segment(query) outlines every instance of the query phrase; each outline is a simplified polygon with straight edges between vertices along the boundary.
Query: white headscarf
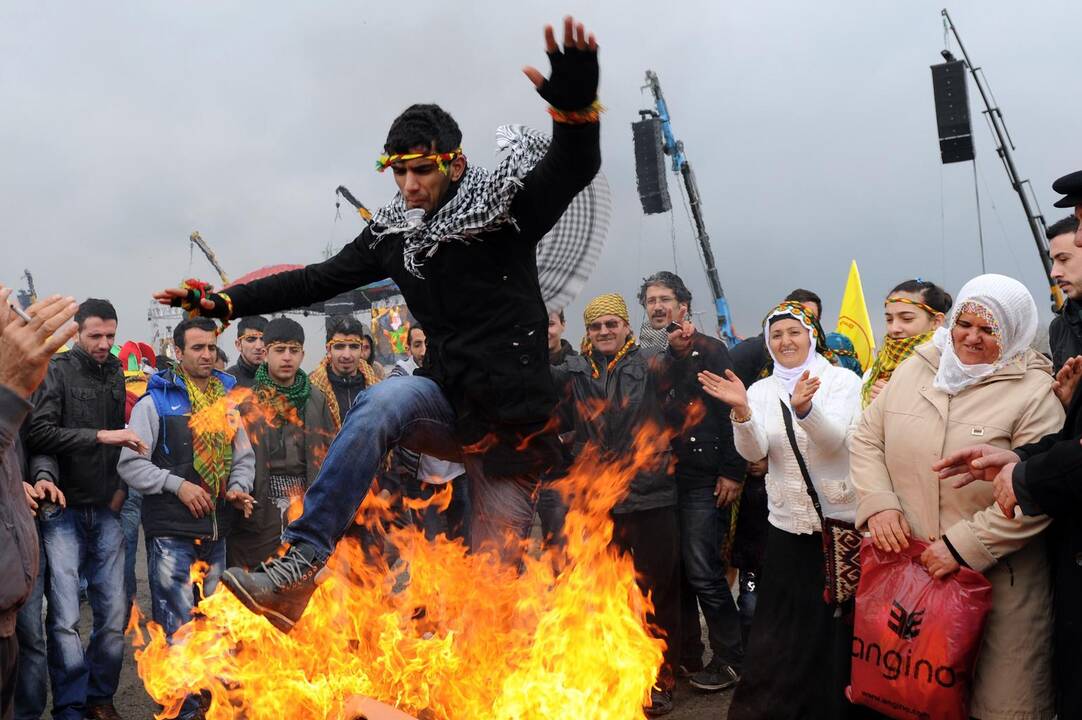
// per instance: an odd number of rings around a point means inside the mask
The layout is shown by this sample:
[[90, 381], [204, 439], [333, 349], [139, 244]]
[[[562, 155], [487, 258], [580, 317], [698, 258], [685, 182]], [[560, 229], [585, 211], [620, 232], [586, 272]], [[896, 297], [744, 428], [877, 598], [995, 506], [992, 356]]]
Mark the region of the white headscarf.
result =
[[[810, 371], [815, 365], [820, 356], [817, 352], [817, 331], [809, 313], [800, 303], [790, 302], [784, 302], [771, 311], [764, 322], [764, 337], [767, 348], [773, 361], [773, 369], [772, 376], [780, 382], [790, 395], [794, 392], [796, 384], [805, 371]], [[803, 361], [798, 367], [790, 368], [784, 367], [775, 355], [769, 340], [770, 334], [771, 320], [780, 317], [787, 317], [797, 320], [808, 331], [810, 340], [809, 351]]]
[[[1019, 358], [1033, 342], [1038, 326], [1038, 311], [1032, 296], [1023, 284], [1012, 278], [995, 274], [985, 274], [972, 279], [963, 286], [947, 322], [934, 333], [933, 342], [942, 354], [933, 386], [954, 396], [980, 380], [994, 373]], [[990, 313], [999, 331], [1000, 356], [994, 363], [969, 365], [963, 364], [955, 353], [951, 332], [965, 306], [973, 302]]]

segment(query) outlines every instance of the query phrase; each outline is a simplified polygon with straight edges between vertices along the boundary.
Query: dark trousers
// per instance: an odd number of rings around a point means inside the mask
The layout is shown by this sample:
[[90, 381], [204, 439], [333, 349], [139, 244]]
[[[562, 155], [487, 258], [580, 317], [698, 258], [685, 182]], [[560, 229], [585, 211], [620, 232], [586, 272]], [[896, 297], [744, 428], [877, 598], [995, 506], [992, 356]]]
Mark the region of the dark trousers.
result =
[[[448, 539], [461, 539], [465, 544], [469, 544], [469, 524], [470, 517], [469, 478], [465, 473], [455, 478], [449, 483], [451, 495], [446, 510], [441, 510], [436, 503], [420, 510], [408, 510], [416, 527], [422, 529], [430, 541], [440, 534], [445, 534]], [[438, 492], [448, 491], [447, 486], [418, 480], [407, 485], [406, 492], [409, 497], [428, 501]]]
[[563, 547], [566, 541], [564, 533], [564, 524], [569, 509], [564, 498], [560, 492], [553, 487], [551, 481], [543, 481], [539, 493], [537, 503], [537, 512], [540, 522], [543, 540], [545, 547]]
[[661, 508], [613, 515], [614, 525], [613, 544], [632, 556], [639, 586], [644, 594], [649, 593], [653, 598], [654, 612], [646, 619], [664, 632], [667, 645], [657, 683], [663, 689], [671, 689], [675, 684], [674, 668], [679, 659], [680, 601], [679, 595], [680, 571], [679, 538], [676, 507]]
[[11, 720], [13, 716], [15, 687], [16, 678], [18, 674], [18, 643], [16, 634], [5, 637], [0, 637], [0, 720]]
[[743, 659], [743, 648], [739, 614], [727, 581], [726, 568], [722, 552], [729, 525], [730, 512], [728, 508], [718, 508], [712, 487], [693, 487], [681, 486], [678, 495], [678, 507], [683, 570], [681, 614], [684, 625], [682, 659], [693, 667], [702, 659], [703, 651], [696, 604], [701, 607], [706, 623], [713, 657], [718, 658], [739, 672]]

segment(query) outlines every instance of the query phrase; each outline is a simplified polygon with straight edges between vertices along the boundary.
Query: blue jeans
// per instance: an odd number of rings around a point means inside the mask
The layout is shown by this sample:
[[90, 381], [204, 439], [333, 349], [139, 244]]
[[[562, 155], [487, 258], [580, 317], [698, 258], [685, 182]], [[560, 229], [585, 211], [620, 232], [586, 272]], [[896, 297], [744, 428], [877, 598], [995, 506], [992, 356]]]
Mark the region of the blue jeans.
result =
[[[153, 620], [161, 626], [170, 640], [177, 630], [191, 619], [192, 610], [202, 598], [198, 593], [198, 588], [191, 582], [190, 573], [192, 565], [200, 559], [210, 566], [203, 580], [203, 596], [210, 596], [216, 588], [224, 568], [226, 551], [224, 540], [197, 540], [180, 537], [154, 537], [147, 540], [148, 561], [148, 576], [151, 598]], [[180, 720], [196, 716], [204, 702], [199, 695], [193, 695], [186, 699], [178, 716]]]
[[45, 579], [47, 565], [39, 529], [40, 567], [37, 578], [29, 596], [17, 615], [16, 628], [19, 649], [18, 660], [19, 666], [15, 685], [14, 720], [39, 720], [46, 708], [48, 688], [48, 674], [45, 631], [43, 620], [43, 606]]
[[129, 488], [127, 497], [120, 510], [121, 521], [125, 540], [125, 547], [124, 580], [129, 612], [136, 593], [136, 578], [135, 567], [137, 554], [141, 516], [142, 496], [138, 491]]
[[[718, 509], [712, 487], [681, 487], [678, 494], [678, 504], [684, 572], [687, 586], [693, 593], [689, 601], [685, 598], [685, 613], [697, 599], [706, 622], [710, 644], [714, 656], [739, 671], [743, 660], [743, 648], [740, 617], [726, 578], [726, 569], [722, 551], [728, 527], [729, 509]], [[698, 613], [694, 617], [696, 630]]]
[[[46, 595], [48, 602], [47, 622], [48, 658], [53, 700], [53, 718], [59, 720], [82, 720], [86, 706], [111, 703], [117, 689], [124, 651], [123, 629], [126, 610], [123, 572], [124, 558], [124, 539], [119, 516], [105, 505], [82, 505], [65, 508], [42, 518], [40, 524], [48, 568]], [[85, 652], [79, 633], [80, 610], [79, 591], [81, 566], [85, 574], [93, 617], [93, 629]]]
[[428, 378], [418, 376], [390, 377], [362, 392], [344, 419], [342, 428], [332, 443], [318, 476], [306, 492], [303, 514], [286, 528], [282, 539], [290, 544], [305, 543], [315, 548], [317, 561], [325, 562], [349, 527], [387, 451], [400, 444], [410, 450], [464, 463], [470, 480], [471, 517], [470, 522], [471, 548], [498, 551], [504, 560], [514, 562], [520, 554], [519, 544], [508, 538], [525, 538], [528, 534], [534, 513], [534, 495], [539, 481], [535, 478], [487, 480], [478, 455], [463, 455], [461, 446], [453, 436], [454, 412], [438, 385]]

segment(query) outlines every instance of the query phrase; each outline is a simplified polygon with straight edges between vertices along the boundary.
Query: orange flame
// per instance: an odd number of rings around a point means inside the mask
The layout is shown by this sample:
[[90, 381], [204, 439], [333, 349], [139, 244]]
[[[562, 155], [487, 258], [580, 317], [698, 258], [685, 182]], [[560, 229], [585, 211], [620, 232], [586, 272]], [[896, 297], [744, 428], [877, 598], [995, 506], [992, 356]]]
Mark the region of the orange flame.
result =
[[[366, 557], [354, 540], [340, 542], [301, 621], [289, 635], [282, 634], [262, 618], [247, 611], [228, 591], [220, 590], [200, 603], [191, 622], [181, 627], [169, 644], [160, 628], [150, 622], [146, 641], [134, 615], [129, 631], [135, 638], [138, 672], [149, 694], [165, 708], [157, 718], [174, 718], [187, 694], [203, 690], [212, 697], [208, 720], [276, 720], [283, 717], [320, 720], [347, 717], [343, 708], [352, 696], [363, 695], [428, 720], [491, 718], [640, 718], [660, 666], [665, 643], [645, 621], [652, 604], [638, 588], [631, 559], [612, 548], [613, 523], [609, 514], [639, 470], [655, 465], [671, 434], [650, 426], [637, 433], [632, 454], [612, 460], [588, 445], [559, 487], [569, 501], [566, 548], [533, 549], [518, 567], [508, 567], [488, 553], [468, 553], [465, 546], [442, 535], [429, 542], [418, 529], [392, 527], [386, 535], [408, 567], [409, 582], [402, 583], [379, 558]], [[357, 518], [371, 527], [389, 511], [386, 498], [371, 492]], [[428, 502], [445, 503], [443, 493]]]

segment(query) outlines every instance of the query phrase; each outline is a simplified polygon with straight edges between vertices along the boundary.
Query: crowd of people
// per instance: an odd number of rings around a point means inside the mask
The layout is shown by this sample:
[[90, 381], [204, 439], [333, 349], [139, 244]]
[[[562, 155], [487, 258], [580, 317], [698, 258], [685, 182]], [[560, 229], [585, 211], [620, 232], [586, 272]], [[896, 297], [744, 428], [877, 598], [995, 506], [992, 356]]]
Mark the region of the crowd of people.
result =
[[[826, 602], [823, 529], [829, 519], [852, 522], [884, 553], [926, 542], [920, 562], [935, 579], [968, 567], [990, 580], [994, 598], [972, 682], [972, 718], [1067, 718], [1082, 715], [1079, 504], [1080, 402], [1075, 397], [1082, 371], [1082, 172], [1056, 182], [1075, 214], [1049, 227], [1053, 275], [1068, 300], [1050, 328], [1050, 354], [1033, 348], [1039, 320], [1035, 300], [1019, 281], [999, 275], [979, 275], [952, 294], [925, 279], [902, 281], [883, 297], [887, 337], [865, 373], [844, 336], [824, 333], [822, 299], [806, 288], [764, 302], [762, 333], [729, 348], [691, 323], [693, 296], [680, 276], [663, 270], [644, 278], [636, 298], [645, 321], [637, 338], [625, 297], [604, 293], [586, 304], [581, 323], [541, 301], [534, 247], [599, 169], [596, 40], [568, 18], [561, 49], [551, 28], [545, 30], [552, 77], [526, 69], [554, 118], [552, 141], [511, 137], [522, 146], [493, 174], [467, 164], [457, 123], [437, 105], [412, 105], [392, 124], [380, 165], [393, 171], [400, 194], [351, 245], [322, 263], [214, 293], [190, 286], [159, 292], [158, 299], [190, 311], [173, 332], [174, 359], [158, 363], [139, 398], [130, 398], [115, 346], [118, 314], [108, 300], [49, 297], [18, 318], [0, 287], [0, 569], [0, 718], [40, 718], [51, 690], [54, 719], [118, 718], [113, 704], [123, 660], [123, 634], [135, 593], [135, 547], [143, 527], [152, 618], [171, 636], [218, 584], [285, 633], [300, 620], [322, 569], [375, 481], [392, 496], [424, 500], [450, 486], [450, 504], [403, 511], [402, 521], [516, 564], [535, 525], [546, 548], [562, 548], [568, 503], [561, 482], [587, 446], [604, 459], [626, 458], [644, 428], [661, 431], [611, 511], [614, 549], [629, 554], [667, 650], [644, 712], [655, 717], [672, 711], [678, 675], [703, 692], [734, 689], [730, 719], [874, 717], [846, 700], [853, 630], [853, 601]], [[352, 315], [329, 318], [317, 369], [304, 372], [306, 333], [295, 320], [270, 316], [384, 277], [395, 279], [418, 322], [408, 331], [408, 357], [387, 368], [374, 361], [372, 338]], [[218, 346], [219, 323], [238, 318], [235, 365]], [[204, 717], [208, 698], [193, 693], [179, 716]], [[85, 647], [79, 630], [82, 601], [92, 608], [93, 630]], [[206, 574], [193, 585], [196, 562]]]

